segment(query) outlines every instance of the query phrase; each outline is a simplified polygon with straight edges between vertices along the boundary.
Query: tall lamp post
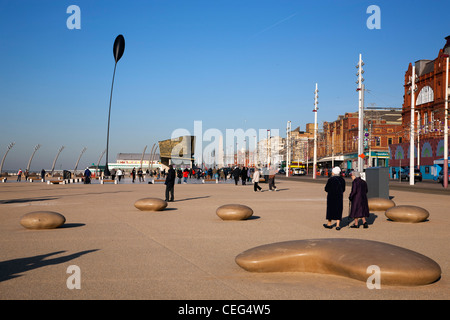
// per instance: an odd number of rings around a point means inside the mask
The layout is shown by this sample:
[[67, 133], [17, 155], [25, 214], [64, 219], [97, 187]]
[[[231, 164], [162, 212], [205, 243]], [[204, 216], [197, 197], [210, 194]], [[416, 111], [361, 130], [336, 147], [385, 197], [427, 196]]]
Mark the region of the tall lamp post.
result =
[[36, 145], [32, 154], [29, 160], [26, 170], [29, 172], [32, 159], [33, 159], [34, 155], [36, 152], [41, 146], [39, 143], [38, 145]]
[[1, 175], [3, 166], [6, 156], [11, 148], [15, 145], [15, 142], [13, 142], [8, 145], [7, 150], [4, 155], [1, 162], [0, 167], [0, 177]]
[[146, 149], [147, 149], [147, 144], [144, 149], [141, 157], [140, 165], [141, 171], [142, 169], [143, 161]]
[[318, 84], [316, 82], [316, 85], [314, 93], [314, 109], [313, 111], [315, 116], [314, 129], [314, 147], [313, 166], [313, 179], [316, 179], [317, 153], [317, 133], [318, 129], [317, 124], [318, 96], [318, 92], [319, 92], [318, 88]]
[[448, 186], [448, 105], [449, 93], [448, 89], [449, 83], [449, 56], [447, 53], [446, 58], [446, 70], [445, 91], [445, 108], [444, 129], [444, 166], [443, 185], [446, 189]]
[[52, 165], [51, 172], [51, 176], [53, 177], [54, 168], [57, 160], [59, 156], [59, 155], [65, 147], [63, 146], [62, 145], [58, 151], [57, 155], [56, 155]]
[[267, 131], [267, 168], [269, 168], [271, 160], [271, 156], [270, 152], [271, 142], [270, 140], [271, 136], [271, 131], [269, 128]]
[[115, 62], [111, 88], [110, 99], [109, 108], [108, 119], [107, 136], [106, 157], [105, 171], [104, 172], [105, 176], [109, 176], [110, 172], [108, 166], [108, 160], [109, 138], [110, 119], [111, 109], [111, 105], [113, 89], [115, 73], [117, 64], [118, 60], [119, 61], [123, 54], [125, 46], [125, 41], [123, 36], [122, 35], [118, 35], [115, 40], [113, 47], [113, 51]]
[[106, 148], [101, 154], [98, 160], [96, 167], [96, 176], [99, 176], [99, 165], [102, 158], [106, 151]]
[[153, 151], [155, 147], [156, 143], [154, 143], [151, 149], [150, 155], [149, 157], [149, 161], [148, 170], [152, 171], [152, 169], [150, 169], [151, 164], [153, 155]]
[[287, 124], [287, 128], [286, 147], [286, 177], [289, 177], [289, 172], [291, 160], [290, 161], [291, 153], [291, 121], [288, 121]]
[[414, 164], [415, 130], [415, 91], [417, 91], [415, 65], [412, 66], [411, 86], [409, 91], [411, 95], [411, 108], [410, 113], [411, 117], [410, 130], [410, 148], [409, 177], [409, 184], [414, 185]]
[[81, 158], [81, 157], [83, 154], [87, 149], [88, 148], [84, 147], [81, 152], [75, 165], [73, 176], [75, 177], [76, 176], [76, 172], [79, 162]]
[[362, 54], [359, 54], [359, 61], [357, 66], [358, 70], [357, 74], [358, 78], [357, 82], [358, 86], [357, 91], [358, 91], [359, 99], [358, 112], [359, 116], [358, 123], [358, 158], [357, 156], [358, 162], [358, 171], [361, 172], [363, 171], [364, 151], [364, 147], [363, 143], [364, 133], [364, 92], [365, 88], [363, 83], [364, 79], [362, 75], [365, 73], [363, 69], [364, 63], [362, 59]]

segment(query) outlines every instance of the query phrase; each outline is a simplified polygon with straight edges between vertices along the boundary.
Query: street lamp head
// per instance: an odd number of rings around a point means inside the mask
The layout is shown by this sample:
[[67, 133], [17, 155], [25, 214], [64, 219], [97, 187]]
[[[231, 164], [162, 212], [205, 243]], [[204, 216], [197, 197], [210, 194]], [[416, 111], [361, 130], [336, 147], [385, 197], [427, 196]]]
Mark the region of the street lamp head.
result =
[[115, 40], [113, 47], [113, 53], [115, 60], [116, 64], [119, 61], [122, 56], [124, 52], [125, 45], [125, 41], [123, 35], [118, 35]]

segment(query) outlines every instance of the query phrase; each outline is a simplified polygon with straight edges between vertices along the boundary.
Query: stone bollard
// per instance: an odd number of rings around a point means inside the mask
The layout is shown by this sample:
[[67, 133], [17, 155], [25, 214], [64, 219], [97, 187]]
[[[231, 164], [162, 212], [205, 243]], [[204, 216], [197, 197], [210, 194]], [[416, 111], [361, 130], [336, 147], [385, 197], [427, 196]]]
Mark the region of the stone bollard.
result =
[[20, 224], [27, 229], [52, 229], [57, 228], [65, 223], [66, 220], [64, 216], [56, 212], [50, 211], [34, 211], [36, 212], [31, 212], [21, 217]]
[[220, 207], [216, 210], [216, 214], [223, 220], [245, 220], [249, 218], [253, 215], [253, 210], [249, 207], [244, 205], [238, 204], [228, 204]]

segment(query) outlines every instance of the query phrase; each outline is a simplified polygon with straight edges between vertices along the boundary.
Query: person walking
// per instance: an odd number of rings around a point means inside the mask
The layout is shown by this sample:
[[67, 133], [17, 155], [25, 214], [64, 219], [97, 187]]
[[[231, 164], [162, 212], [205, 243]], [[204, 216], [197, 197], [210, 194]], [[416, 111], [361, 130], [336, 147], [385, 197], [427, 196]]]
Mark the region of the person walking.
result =
[[340, 230], [340, 221], [342, 220], [343, 204], [343, 194], [345, 191], [345, 181], [340, 175], [341, 170], [338, 166], [332, 169], [332, 176], [329, 178], [325, 187], [325, 191], [327, 192], [327, 203], [326, 214], [327, 224], [323, 224], [324, 227], [330, 229], [332, 228], [332, 220], [336, 220], [336, 230]]
[[90, 184], [91, 182], [91, 172], [87, 166], [84, 173], [84, 184]]
[[352, 180], [352, 187], [349, 199], [351, 203], [350, 218], [354, 218], [354, 224], [349, 228], [359, 228], [359, 219], [361, 219], [363, 223], [363, 228], [368, 228], [368, 224], [366, 220], [370, 215], [369, 211], [367, 194], [368, 190], [366, 181], [362, 180], [360, 172], [354, 171], [351, 176]]
[[123, 175], [123, 173], [121, 169], [119, 168], [116, 173], [117, 175], [118, 181], [120, 184], [121, 179]]
[[177, 176], [177, 184], [181, 184], [182, 179], [183, 175], [183, 173], [181, 169], [182, 168], [178, 168], [176, 172]]
[[270, 165], [269, 168], [269, 173], [268, 177], [269, 181], [269, 191], [277, 191], [277, 189], [275, 185], [275, 178], [276, 170], [273, 165]]
[[269, 170], [267, 166], [266, 165], [263, 169], [263, 174], [265, 183], [268, 183], [269, 179]]
[[166, 187], [165, 194], [165, 201], [168, 202], [173, 202], [174, 200], [174, 187], [176, 175], [175, 170], [174, 170], [172, 165], [169, 165], [169, 169], [166, 176], [165, 183]]
[[20, 182], [21, 181], [22, 171], [20, 168], [17, 174], [17, 181]]
[[262, 189], [259, 185], [260, 177], [260, 173], [258, 169], [259, 168], [255, 168], [252, 179], [254, 187], [254, 192], [261, 191]]
[[45, 182], [45, 176], [46, 172], [43, 168], [41, 171], [41, 178], [42, 182]]
[[247, 168], [245, 167], [243, 167], [241, 171], [241, 175], [242, 185], [246, 185], [247, 177]]
[[132, 181], [134, 184], [136, 176], [136, 171], [135, 166], [132, 170], [131, 174], [132, 178]]
[[235, 185], [238, 185], [238, 183], [240, 175], [240, 169], [237, 167], [236, 166], [232, 173], [233, 176], [235, 181]]

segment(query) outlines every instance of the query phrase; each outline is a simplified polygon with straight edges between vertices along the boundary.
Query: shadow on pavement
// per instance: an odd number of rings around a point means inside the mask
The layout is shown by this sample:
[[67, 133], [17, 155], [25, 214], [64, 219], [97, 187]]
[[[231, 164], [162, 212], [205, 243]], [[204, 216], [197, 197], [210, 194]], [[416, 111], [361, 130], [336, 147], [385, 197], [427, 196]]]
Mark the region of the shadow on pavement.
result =
[[85, 254], [87, 254], [96, 251], [100, 249], [92, 249], [61, 257], [55, 258], [45, 259], [53, 255], [57, 255], [66, 251], [59, 251], [47, 254], [34, 256], [31, 257], [21, 258], [5, 261], [0, 262], [0, 282], [12, 279], [18, 277], [22, 276], [22, 273], [46, 266], [60, 264], [77, 258]]

